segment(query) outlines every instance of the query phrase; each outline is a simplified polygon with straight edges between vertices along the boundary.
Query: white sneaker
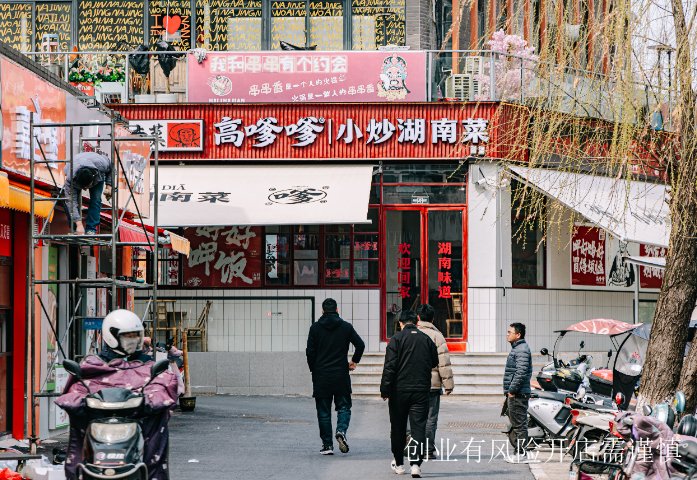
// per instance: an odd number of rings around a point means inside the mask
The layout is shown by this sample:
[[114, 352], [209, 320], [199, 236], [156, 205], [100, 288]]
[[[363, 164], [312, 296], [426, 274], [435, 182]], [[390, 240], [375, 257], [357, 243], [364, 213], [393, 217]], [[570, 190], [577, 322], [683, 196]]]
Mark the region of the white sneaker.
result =
[[522, 454], [517, 454], [509, 455], [505, 457], [505, 461], [508, 463], [515, 464], [521, 464], [528, 463], [528, 458], [526, 454], [524, 453], [520, 453]]
[[396, 461], [394, 459], [391, 463], [391, 468], [395, 474], [400, 475], [402, 475], [406, 473], [406, 469], [405, 469], [404, 465], [396, 465]]
[[411, 474], [412, 478], [421, 478], [421, 471], [420, 466], [413, 464], [415, 465], [411, 465]]

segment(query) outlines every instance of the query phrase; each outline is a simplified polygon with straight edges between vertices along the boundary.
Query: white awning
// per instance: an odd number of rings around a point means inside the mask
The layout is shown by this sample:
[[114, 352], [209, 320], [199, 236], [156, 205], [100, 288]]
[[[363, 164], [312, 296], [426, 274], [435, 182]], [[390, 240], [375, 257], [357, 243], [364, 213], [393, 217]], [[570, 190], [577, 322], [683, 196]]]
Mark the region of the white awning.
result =
[[373, 165], [295, 165], [233, 166], [160, 166], [158, 174], [159, 194], [158, 226], [167, 227], [245, 225], [292, 225], [369, 223], [367, 216]]
[[665, 269], [666, 265], [666, 261], [665, 257], [636, 256], [627, 256], [623, 258], [629, 263], [632, 263], [640, 266], [654, 268]]
[[670, 228], [669, 206], [664, 202], [666, 185], [583, 174], [570, 173], [557, 170], [511, 166], [510, 169], [517, 177], [571, 209], [575, 210], [589, 221], [621, 240], [657, 246], [668, 247]]

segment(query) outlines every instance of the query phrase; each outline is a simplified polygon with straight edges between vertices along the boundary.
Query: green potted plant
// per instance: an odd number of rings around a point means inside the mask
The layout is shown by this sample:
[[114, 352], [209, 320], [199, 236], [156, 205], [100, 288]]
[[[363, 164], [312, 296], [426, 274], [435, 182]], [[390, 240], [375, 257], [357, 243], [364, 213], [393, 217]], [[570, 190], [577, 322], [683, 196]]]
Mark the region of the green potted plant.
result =
[[102, 100], [101, 95], [108, 94], [117, 94], [121, 96], [121, 101], [125, 103], [127, 101], [125, 87], [125, 70], [123, 66], [114, 62], [110, 57], [104, 65], [100, 65], [97, 69], [95, 75], [100, 84], [96, 90], [101, 94], [99, 99]]
[[68, 81], [74, 86], [84, 93], [85, 95], [94, 96], [95, 92], [95, 84], [99, 83], [96, 73], [93, 69], [82, 63], [80, 63], [69, 70]]

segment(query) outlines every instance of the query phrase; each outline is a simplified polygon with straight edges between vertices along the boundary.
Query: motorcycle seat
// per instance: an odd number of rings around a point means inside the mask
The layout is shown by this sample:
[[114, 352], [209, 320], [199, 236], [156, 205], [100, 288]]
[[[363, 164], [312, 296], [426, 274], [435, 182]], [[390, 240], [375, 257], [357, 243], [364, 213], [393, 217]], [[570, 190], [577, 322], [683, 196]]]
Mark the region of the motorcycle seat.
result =
[[564, 393], [545, 391], [536, 391], [531, 394], [531, 398], [539, 398], [553, 400], [557, 401], [564, 402], [569, 395]]

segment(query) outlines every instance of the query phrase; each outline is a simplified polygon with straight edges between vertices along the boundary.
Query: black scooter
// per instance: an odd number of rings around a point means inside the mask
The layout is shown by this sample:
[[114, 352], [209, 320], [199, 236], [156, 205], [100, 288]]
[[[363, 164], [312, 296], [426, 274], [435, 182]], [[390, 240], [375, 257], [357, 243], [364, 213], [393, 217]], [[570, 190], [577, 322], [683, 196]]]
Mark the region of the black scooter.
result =
[[[147, 466], [143, 463], [143, 448], [144, 442], [140, 423], [134, 418], [144, 408], [144, 397], [141, 391], [135, 392], [125, 388], [106, 388], [86, 396], [86, 413], [89, 422], [86, 430], [83, 462], [77, 466], [78, 478], [82, 480], [105, 480], [109, 479], [128, 480], [148, 480]], [[66, 359], [63, 363], [65, 370], [73, 376], [87, 388], [83, 381], [80, 367], [76, 362]], [[168, 369], [169, 363], [166, 359], [152, 365], [150, 379], [143, 388]]]

